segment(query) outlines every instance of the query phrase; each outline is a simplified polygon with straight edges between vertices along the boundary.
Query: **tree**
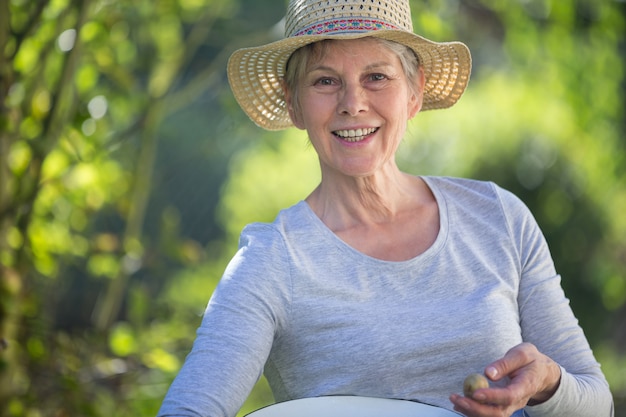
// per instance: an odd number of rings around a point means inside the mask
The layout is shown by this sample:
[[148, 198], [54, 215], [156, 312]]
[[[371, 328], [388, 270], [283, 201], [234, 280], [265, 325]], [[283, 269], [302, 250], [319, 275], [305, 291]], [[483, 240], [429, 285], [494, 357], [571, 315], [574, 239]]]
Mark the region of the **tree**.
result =
[[[237, 11], [237, 1], [151, 1], [41, 0], [34, 2], [0, 0], [0, 99], [0, 299], [0, 361], [0, 403], [8, 405], [0, 413], [23, 415], [33, 410], [89, 415], [112, 414], [121, 383], [115, 376], [138, 367], [168, 371], [178, 362], [164, 350], [150, 345], [142, 357], [132, 357], [133, 334], [125, 323], [115, 324], [122, 317], [135, 320], [137, 327], [145, 323], [150, 289], [130, 285], [132, 274], [155, 267], [194, 263], [200, 255], [200, 246], [171, 230], [169, 247], [155, 247], [146, 224], [160, 137], [167, 119], [207, 91], [223, 89], [223, 69], [233, 39], [222, 23]], [[161, 207], [165, 224], [174, 217]], [[220, 103], [211, 104], [214, 113]], [[81, 383], [91, 381], [89, 389]], [[159, 281], [150, 285], [159, 289]]]

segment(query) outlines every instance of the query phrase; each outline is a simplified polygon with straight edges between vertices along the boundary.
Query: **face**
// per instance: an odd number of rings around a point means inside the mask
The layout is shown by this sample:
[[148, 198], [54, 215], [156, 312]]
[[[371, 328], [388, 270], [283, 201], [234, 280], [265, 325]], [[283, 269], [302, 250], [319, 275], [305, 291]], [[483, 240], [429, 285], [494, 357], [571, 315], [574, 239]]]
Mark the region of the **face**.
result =
[[294, 107], [289, 90], [285, 94], [293, 123], [298, 128], [307, 130], [312, 144], [319, 156], [323, 174], [339, 174], [358, 177], [372, 175], [390, 166], [395, 166], [394, 155], [405, 132], [407, 121], [417, 113], [421, 106], [421, 97], [413, 92], [423, 90], [423, 76], [420, 69], [418, 80], [410, 80], [418, 86], [411, 89], [397, 54], [375, 40], [366, 38], [357, 40], [339, 40], [330, 42], [319, 59], [310, 59], [303, 76], [297, 81], [298, 105]]

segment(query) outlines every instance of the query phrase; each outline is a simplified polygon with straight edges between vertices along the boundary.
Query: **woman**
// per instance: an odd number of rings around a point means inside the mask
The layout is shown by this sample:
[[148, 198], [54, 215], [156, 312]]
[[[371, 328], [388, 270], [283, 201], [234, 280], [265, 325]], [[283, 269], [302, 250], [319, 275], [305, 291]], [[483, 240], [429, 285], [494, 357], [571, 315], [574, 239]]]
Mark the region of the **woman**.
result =
[[[413, 34], [408, 1], [335, 0], [331, 1], [296, 0], [290, 3], [286, 20], [286, 39], [265, 46], [237, 51], [229, 61], [229, 78], [239, 104], [258, 125], [271, 130], [293, 126], [306, 130], [319, 157], [322, 181], [305, 200], [281, 212], [272, 224], [251, 224], [243, 230], [239, 248], [210, 301], [191, 353], [164, 401], [160, 416], [234, 416], [264, 369], [276, 401], [331, 395], [352, 395], [413, 400], [455, 410], [467, 416], [609, 416], [613, 414], [609, 388], [564, 295], [543, 236], [527, 208], [511, 194], [490, 183], [450, 178], [417, 177], [401, 172], [393, 159], [408, 122], [421, 110], [450, 107], [459, 99], [469, 79], [470, 59], [463, 43], [435, 43]], [[493, 385], [466, 398], [457, 394], [465, 375], [483, 371]]]

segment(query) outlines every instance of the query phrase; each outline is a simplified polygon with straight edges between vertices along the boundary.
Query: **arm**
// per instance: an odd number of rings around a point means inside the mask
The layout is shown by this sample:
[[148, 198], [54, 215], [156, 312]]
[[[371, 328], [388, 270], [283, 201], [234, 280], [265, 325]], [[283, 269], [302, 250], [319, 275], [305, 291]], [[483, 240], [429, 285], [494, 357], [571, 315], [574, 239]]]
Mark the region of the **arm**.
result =
[[166, 396], [158, 416], [231, 417], [236, 414], [260, 376], [271, 348], [275, 331], [281, 325], [288, 294], [289, 268], [285, 259], [280, 236], [268, 225], [256, 225], [243, 231], [239, 250], [227, 268], [208, 305], [192, 349]]
[[526, 414], [532, 417], [551, 416], [604, 417], [613, 416], [612, 397], [607, 383], [563, 292], [545, 240], [534, 219], [525, 205], [510, 193], [499, 190], [504, 213], [508, 221], [509, 233], [518, 251], [520, 278], [518, 300], [522, 337], [525, 343], [514, 348], [501, 359], [487, 366], [484, 373], [494, 381], [509, 378], [509, 383], [503, 388], [494, 388], [477, 391], [473, 401], [454, 395], [450, 397], [456, 409], [470, 416], [508, 416], [517, 409], [524, 407]]
[[[555, 393], [547, 398], [544, 392], [532, 397], [525, 411], [531, 417], [552, 416], [608, 417], [613, 415], [613, 403], [608, 384], [581, 328], [560, 285], [561, 279], [555, 270], [549, 249], [544, 237], [527, 207], [510, 193], [502, 193], [503, 206], [509, 207], [511, 228], [514, 234], [519, 235], [522, 272], [518, 299], [523, 340], [534, 344], [540, 352], [560, 367], [560, 381]], [[516, 228], [521, 233], [515, 233]]]

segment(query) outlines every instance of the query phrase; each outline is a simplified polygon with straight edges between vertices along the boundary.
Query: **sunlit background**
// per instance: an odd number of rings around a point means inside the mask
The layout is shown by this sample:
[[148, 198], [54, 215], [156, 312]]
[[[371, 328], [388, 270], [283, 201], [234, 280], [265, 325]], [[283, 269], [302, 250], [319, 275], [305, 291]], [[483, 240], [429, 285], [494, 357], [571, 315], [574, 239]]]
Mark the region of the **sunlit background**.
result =
[[[168, 387], [190, 348], [202, 313], [227, 261], [233, 255], [242, 226], [253, 221], [271, 221], [279, 210], [307, 196], [319, 179], [317, 161], [305, 135], [296, 129], [270, 134], [253, 125], [236, 105], [224, 76], [227, 58], [234, 49], [279, 39], [286, 2], [273, 0], [0, 0], [0, 416], [154, 416]], [[454, 175], [493, 181], [518, 194], [532, 210], [547, 237], [567, 294], [610, 383], [617, 403], [616, 416], [626, 416], [626, 133], [625, 110], [626, 2], [614, 0], [412, 0], [415, 31], [437, 41], [461, 40], [470, 47], [475, 61], [469, 89], [454, 109], [421, 113], [411, 123], [397, 159], [402, 168], [415, 174]], [[273, 401], [262, 379], [242, 410], [241, 414]]]

